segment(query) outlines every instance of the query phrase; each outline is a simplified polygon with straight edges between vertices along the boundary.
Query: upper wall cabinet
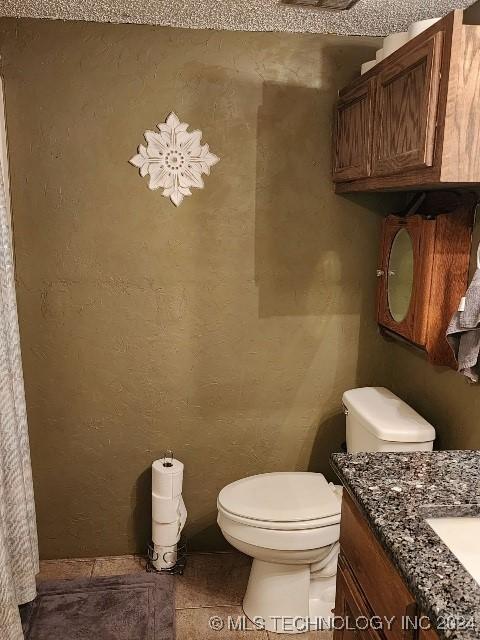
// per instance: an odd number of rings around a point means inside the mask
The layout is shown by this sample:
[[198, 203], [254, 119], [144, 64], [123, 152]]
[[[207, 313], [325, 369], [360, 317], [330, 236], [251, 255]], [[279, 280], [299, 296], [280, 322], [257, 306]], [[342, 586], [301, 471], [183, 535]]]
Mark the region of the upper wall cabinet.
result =
[[480, 26], [465, 25], [463, 11], [455, 11], [409, 42], [339, 93], [335, 116], [333, 155], [333, 176], [337, 192], [384, 190], [426, 189], [480, 184], [480, 30]]
[[374, 130], [372, 176], [388, 176], [415, 169], [422, 169], [433, 165], [434, 157], [435, 135], [440, 73], [440, 63], [442, 52], [442, 34], [438, 33], [427, 40], [420, 42], [414, 50], [407, 51], [395, 61], [380, 70], [376, 79], [376, 91], [375, 111], [378, 117], [378, 125]]

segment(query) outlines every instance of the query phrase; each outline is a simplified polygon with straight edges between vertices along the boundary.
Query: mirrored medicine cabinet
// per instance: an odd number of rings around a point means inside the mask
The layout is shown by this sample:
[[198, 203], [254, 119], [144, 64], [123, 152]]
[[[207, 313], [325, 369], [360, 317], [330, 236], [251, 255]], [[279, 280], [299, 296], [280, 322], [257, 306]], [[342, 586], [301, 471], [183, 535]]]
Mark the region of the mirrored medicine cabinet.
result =
[[421, 195], [406, 215], [390, 215], [384, 218], [379, 261], [377, 272], [378, 284], [377, 320], [384, 333], [402, 340], [424, 351], [431, 363], [457, 368], [454, 358], [445, 336], [448, 324], [468, 286], [468, 278], [473, 226], [477, 197], [475, 193], [448, 192], [436, 191]]

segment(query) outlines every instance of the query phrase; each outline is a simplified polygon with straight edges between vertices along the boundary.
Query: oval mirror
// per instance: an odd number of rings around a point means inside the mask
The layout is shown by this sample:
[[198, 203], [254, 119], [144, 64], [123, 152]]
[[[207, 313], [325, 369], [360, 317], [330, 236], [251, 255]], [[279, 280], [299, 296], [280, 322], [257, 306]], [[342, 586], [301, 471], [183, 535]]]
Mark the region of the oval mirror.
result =
[[412, 241], [410, 235], [406, 229], [400, 229], [396, 235], [393, 241], [389, 258], [388, 273], [388, 303], [390, 312], [393, 319], [398, 323], [402, 322], [407, 315], [413, 290], [414, 266], [414, 258]]

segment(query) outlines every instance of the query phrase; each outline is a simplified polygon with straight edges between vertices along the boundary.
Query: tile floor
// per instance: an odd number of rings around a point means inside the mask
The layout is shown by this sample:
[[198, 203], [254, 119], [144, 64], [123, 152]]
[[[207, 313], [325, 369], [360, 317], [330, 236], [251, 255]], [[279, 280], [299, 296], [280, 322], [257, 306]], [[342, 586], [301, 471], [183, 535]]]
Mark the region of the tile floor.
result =
[[[234, 620], [243, 615], [241, 603], [248, 579], [250, 564], [250, 558], [236, 552], [224, 553], [194, 553], [189, 555], [184, 576], [176, 576], [176, 640], [278, 640], [286, 637], [307, 640], [331, 640], [331, 634], [327, 632], [316, 632], [287, 636], [251, 629], [243, 631], [228, 630], [218, 631], [209, 628], [210, 617], [217, 616], [226, 624], [229, 618]], [[41, 562], [41, 570], [37, 580], [46, 580], [119, 575], [145, 571], [145, 561], [138, 555], [89, 559], [50, 560]]]

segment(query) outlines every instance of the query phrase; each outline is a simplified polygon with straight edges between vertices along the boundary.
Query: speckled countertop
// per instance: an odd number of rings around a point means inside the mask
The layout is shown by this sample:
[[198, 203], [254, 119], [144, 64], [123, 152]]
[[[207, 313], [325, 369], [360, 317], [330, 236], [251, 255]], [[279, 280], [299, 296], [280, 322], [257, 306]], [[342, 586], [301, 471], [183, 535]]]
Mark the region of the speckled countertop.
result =
[[383, 453], [333, 454], [331, 460], [333, 468], [361, 508], [377, 538], [391, 558], [425, 614], [431, 619], [440, 637], [452, 640], [471, 640], [480, 638], [480, 587], [427, 523], [425, 518], [464, 515], [480, 515], [480, 451], [444, 451], [428, 453]]

